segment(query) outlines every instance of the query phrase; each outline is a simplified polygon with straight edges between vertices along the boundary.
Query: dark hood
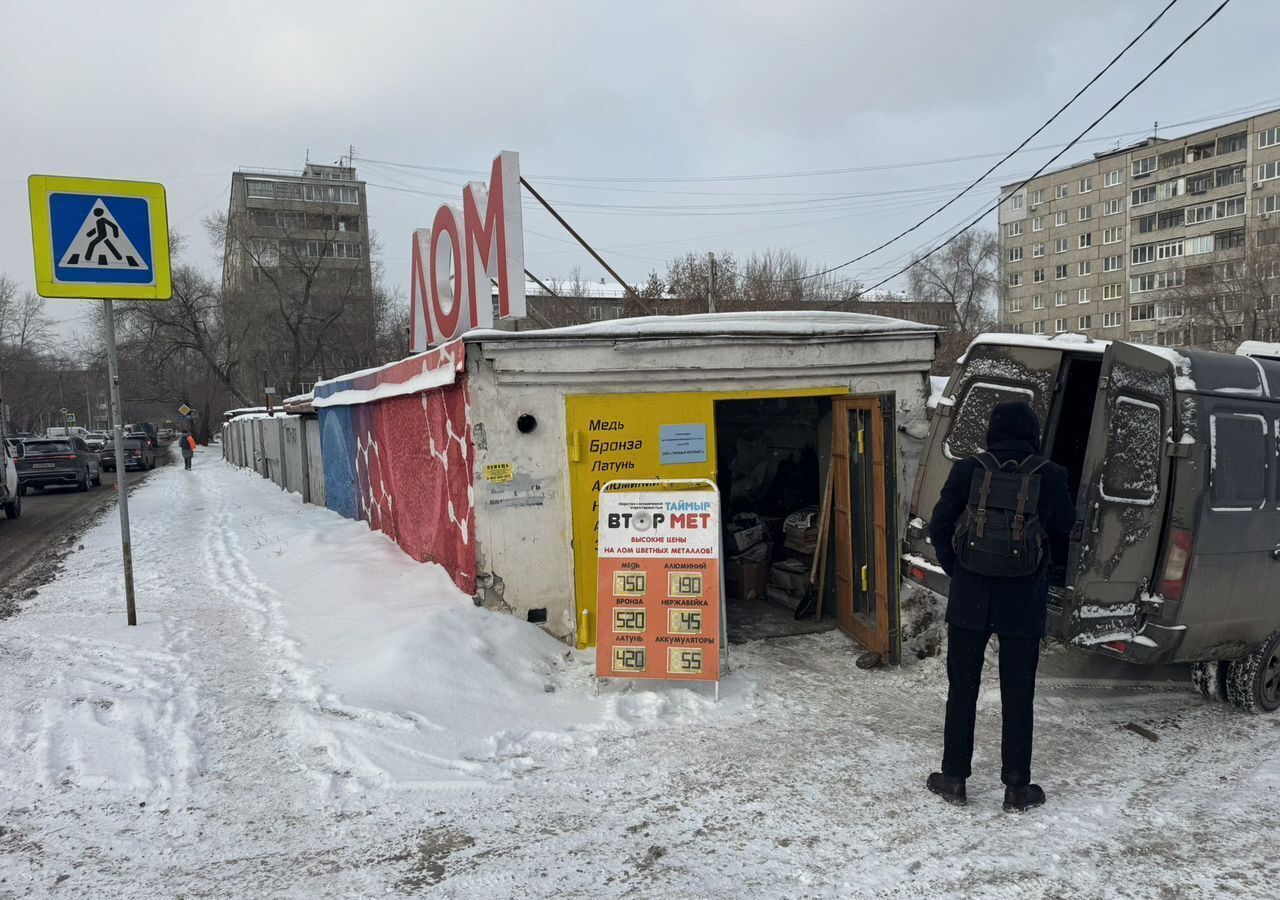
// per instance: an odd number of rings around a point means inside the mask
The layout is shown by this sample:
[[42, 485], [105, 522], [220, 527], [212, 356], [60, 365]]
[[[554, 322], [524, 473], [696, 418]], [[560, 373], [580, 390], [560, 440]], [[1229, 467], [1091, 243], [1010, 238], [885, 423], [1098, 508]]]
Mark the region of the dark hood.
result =
[[1040, 452], [1040, 422], [1034, 410], [1027, 403], [1020, 401], [1010, 401], [997, 404], [992, 412], [986, 436], [986, 446], [987, 450], [1007, 448], [1011, 445], [1026, 446], [1033, 452]]

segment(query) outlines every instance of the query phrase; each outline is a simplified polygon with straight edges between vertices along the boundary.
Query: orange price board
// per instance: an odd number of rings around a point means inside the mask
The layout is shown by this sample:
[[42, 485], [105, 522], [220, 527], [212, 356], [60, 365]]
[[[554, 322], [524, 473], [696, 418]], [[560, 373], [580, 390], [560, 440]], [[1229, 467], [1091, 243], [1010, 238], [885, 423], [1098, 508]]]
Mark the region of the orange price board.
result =
[[705, 489], [671, 490], [604, 490], [600, 495], [597, 652], [597, 675], [600, 679], [627, 678], [720, 681], [722, 606], [720, 576], [720, 509], [718, 493], [708, 481]]

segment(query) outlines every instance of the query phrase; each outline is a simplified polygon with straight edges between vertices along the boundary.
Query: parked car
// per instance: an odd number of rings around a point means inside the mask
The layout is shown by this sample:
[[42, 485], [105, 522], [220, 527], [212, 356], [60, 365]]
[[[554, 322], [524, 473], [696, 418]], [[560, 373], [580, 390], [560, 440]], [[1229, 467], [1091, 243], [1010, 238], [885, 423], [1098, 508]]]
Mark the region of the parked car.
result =
[[157, 432], [157, 439], [162, 442], [173, 441], [176, 435], [174, 430], [171, 428], [160, 428]]
[[[145, 434], [127, 436], [123, 442], [125, 465], [126, 469], [149, 470], [155, 468], [155, 456], [154, 451]], [[114, 445], [106, 447], [101, 453], [101, 464], [106, 471], [116, 471], [116, 463]]]
[[5, 515], [10, 519], [16, 519], [21, 515], [22, 492], [17, 472], [16, 459], [21, 450], [18, 443], [6, 439], [0, 443], [0, 505], [3, 505]]
[[21, 488], [39, 490], [52, 485], [75, 485], [80, 491], [87, 491], [91, 485], [101, 485], [102, 469], [98, 454], [90, 450], [81, 438], [74, 436], [67, 438], [23, 441], [23, 454], [17, 461], [17, 470]]
[[1044, 422], [1044, 454], [1067, 468], [1077, 505], [1076, 527], [1061, 555], [1067, 564], [1050, 569], [1049, 634], [1092, 651], [1141, 664], [1191, 662], [1199, 690], [1253, 712], [1280, 709], [1280, 608], [1274, 586], [1280, 571], [1280, 472], [1274, 462], [1280, 443], [1280, 361], [1212, 352], [1091, 341], [1079, 336], [1051, 339], [1014, 335], [981, 336], [958, 362], [936, 409], [912, 493], [903, 560], [905, 577], [945, 594], [949, 585], [928, 538], [928, 521], [952, 462], [979, 450], [993, 405], [1013, 399], [1029, 402]]

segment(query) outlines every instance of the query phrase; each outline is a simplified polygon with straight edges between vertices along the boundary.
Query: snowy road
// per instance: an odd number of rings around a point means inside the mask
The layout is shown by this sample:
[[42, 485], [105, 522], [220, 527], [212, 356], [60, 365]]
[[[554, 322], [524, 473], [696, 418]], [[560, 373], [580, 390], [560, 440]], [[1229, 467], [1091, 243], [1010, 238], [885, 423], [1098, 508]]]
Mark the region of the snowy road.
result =
[[[1280, 718], [1251, 718], [1202, 702], [1182, 685], [1065, 678], [1057, 657], [1047, 661], [1039, 697], [1037, 777], [1050, 793], [1050, 806], [1018, 818], [999, 812], [997, 690], [983, 695], [977, 765], [967, 809], [946, 807], [922, 791], [923, 778], [937, 762], [945, 685], [940, 658], [871, 673], [858, 670], [847, 639], [832, 633], [735, 647], [721, 704], [686, 689], [592, 691], [588, 659], [509, 617], [475, 609], [435, 567], [418, 565], [365, 526], [304, 505], [251, 473], [232, 470], [207, 454], [190, 474], [170, 465], [135, 493], [140, 626], [124, 627], [114, 521], [93, 527], [61, 577], [0, 629], [0, 896], [225, 897], [348, 897], [402, 895], [453, 897], [1270, 897], [1279, 878]], [[1124, 727], [1131, 722], [1156, 735], [1155, 741]]]

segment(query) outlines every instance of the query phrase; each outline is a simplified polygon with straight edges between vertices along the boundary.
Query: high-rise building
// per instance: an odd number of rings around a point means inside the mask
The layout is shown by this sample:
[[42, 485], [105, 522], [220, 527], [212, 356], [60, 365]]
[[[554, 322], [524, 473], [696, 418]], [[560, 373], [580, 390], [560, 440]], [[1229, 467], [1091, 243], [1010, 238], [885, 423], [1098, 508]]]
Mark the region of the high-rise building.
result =
[[261, 316], [264, 335], [275, 334], [276, 325], [290, 339], [266, 348], [278, 365], [279, 376], [290, 382], [289, 390], [305, 390], [311, 381], [369, 363], [364, 357], [373, 350], [376, 322], [365, 184], [352, 166], [307, 164], [301, 172], [241, 169], [232, 175], [223, 266], [223, 289], [249, 314]]
[[[1167, 345], [1228, 345], [1248, 337], [1263, 337], [1246, 332], [1242, 313], [1226, 295], [1213, 307], [1222, 315], [1205, 315], [1209, 301], [1195, 301], [1195, 314], [1188, 308], [1189, 284], [1205, 295], [1237, 278], [1251, 254], [1273, 254], [1280, 263], [1280, 193], [1280, 109], [1176, 138], [1152, 137], [1131, 146], [1096, 154], [1094, 159], [1039, 176], [1006, 197], [998, 211], [1002, 293], [999, 317], [1004, 329], [1033, 335], [1078, 332], [1094, 337]], [[1004, 187], [1002, 197], [1018, 185]]]

